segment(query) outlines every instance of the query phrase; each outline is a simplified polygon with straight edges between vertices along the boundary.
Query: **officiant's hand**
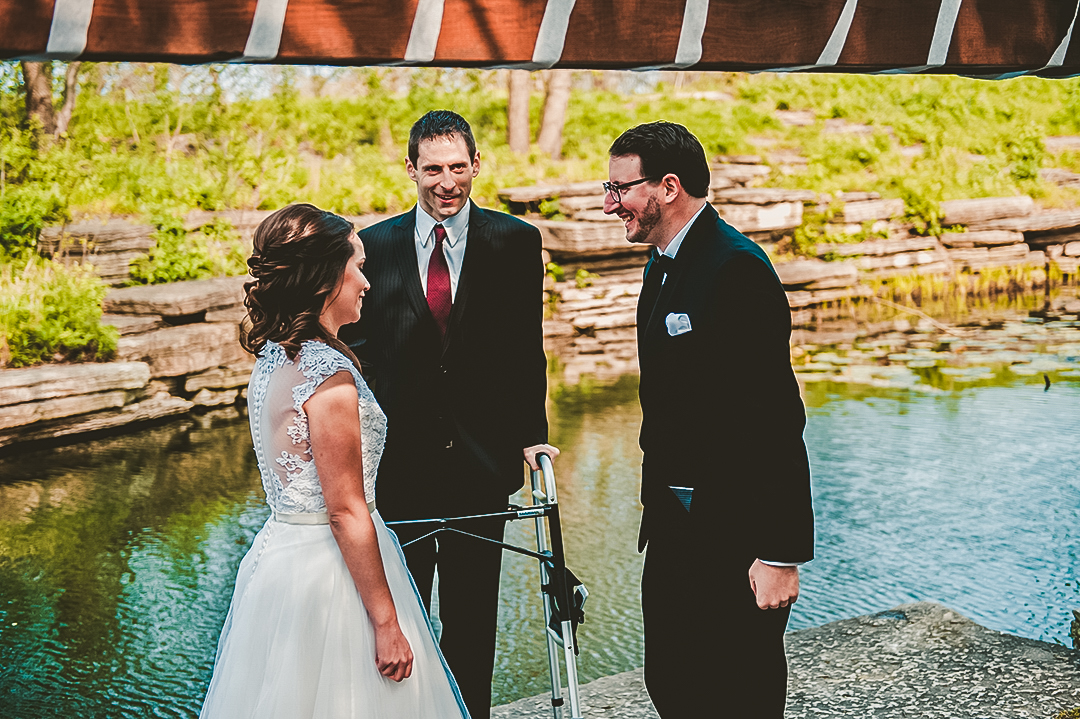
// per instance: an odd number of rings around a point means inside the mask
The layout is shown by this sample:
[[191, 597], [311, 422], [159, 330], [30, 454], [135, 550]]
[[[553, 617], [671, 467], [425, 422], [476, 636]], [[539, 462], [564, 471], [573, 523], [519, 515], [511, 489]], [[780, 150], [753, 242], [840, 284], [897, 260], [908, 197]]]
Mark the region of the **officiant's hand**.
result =
[[380, 673], [396, 682], [400, 682], [411, 675], [413, 660], [413, 654], [409, 644], [396, 621], [382, 627], [375, 627], [376, 653], [376, 664]]
[[560, 453], [560, 449], [547, 444], [540, 444], [533, 446], [524, 448], [523, 452], [525, 460], [531, 470], [536, 471], [540, 470], [537, 457], [540, 454], [548, 454], [553, 461]]
[[756, 597], [757, 606], [762, 609], [774, 609], [788, 606], [797, 600], [799, 593], [799, 583], [798, 566], [776, 566], [765, 564], [756, 559], [749, 570], [749, 580]]

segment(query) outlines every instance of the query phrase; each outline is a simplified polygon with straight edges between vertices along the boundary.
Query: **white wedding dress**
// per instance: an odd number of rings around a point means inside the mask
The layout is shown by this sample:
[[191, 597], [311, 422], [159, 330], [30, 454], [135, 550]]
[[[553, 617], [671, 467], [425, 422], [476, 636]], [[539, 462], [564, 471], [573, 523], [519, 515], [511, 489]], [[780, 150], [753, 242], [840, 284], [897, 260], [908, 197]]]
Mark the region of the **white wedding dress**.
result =
[[328, 523], [301, 524], [296, 521], [325, 522], [326, 507], [309, 444], [307, 419], [303, 406], [327, 378], [342, 370], [352, 373], [359, 395], [365, 492], [370, 507], [374, 501], [376, 475], [386, 435], [386, 418], [360, 374], [342, 353], [320, 342], [306, 341], [294, 362], [279, 345], [269, 342], [256, 363], [249, 387], [249, 418], [261, 479], [272, 513], [240, 565], [230, 608], [219, 641], [213, 676], [200, 716], [204, 719], [314, 719], [461, 719], [468, 716], [456, 683], [446, 665], [395, 536], [373, 512], [383, 565], [401, 628], [415, 655], [412, 676], [398, 683], [381, 675], [376, 666], [373, 628]]

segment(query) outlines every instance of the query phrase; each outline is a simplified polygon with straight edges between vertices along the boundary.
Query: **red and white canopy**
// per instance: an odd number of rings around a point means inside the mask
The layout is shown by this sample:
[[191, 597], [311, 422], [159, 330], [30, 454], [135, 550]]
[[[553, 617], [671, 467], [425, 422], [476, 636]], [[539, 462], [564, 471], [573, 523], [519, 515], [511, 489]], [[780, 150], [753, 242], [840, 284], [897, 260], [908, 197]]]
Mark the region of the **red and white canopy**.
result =
[[1030, 73], [1051, 76], [1080, 75], [1080, 40], [1073, 42], [1079, 0], [0, 0], [0, 58], [199, 63], [226, 61], [356, 65], [410, 65], [604, 69], [691, 68], [697, 70], [802, 70], [860, 72], [941, 72], [988, 76]]

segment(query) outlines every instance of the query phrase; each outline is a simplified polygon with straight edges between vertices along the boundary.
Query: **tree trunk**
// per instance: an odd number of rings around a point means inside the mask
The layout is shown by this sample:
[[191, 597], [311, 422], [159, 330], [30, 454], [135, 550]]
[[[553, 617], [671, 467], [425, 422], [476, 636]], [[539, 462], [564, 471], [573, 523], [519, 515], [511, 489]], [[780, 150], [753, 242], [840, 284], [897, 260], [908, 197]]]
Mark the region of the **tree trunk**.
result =
[[509, 75], [508, 121], [508, 143], [511, 150], [519, 154], [528, 154], [530, 146], [530, 117], [529, 108], [531, 79], [530, 72], [523, 70], [510, 70]]
[[65, 72], [65, 90], [61, 108], [57, 116], [55, 134], [56, 138], [66, 133], [75, 107], [78, 89], [77, 84], [79, 69], [82, 62], [70, 62]]
[[571, 90], [572, 70], [554, 70], [550, 72], [539, 136], [537, 142], [541, 150], [556, 160], [561, 159], [563, 140], [563, 132]]
[[36, 118], [40, 124], [40, 131], [44, 134], [54, 135], [56, 131], [56, 114], [53, 106], [52, 83], [52, 62], [35, 62], [21, 61], [23, 75], [28, 118], [32, 121]]

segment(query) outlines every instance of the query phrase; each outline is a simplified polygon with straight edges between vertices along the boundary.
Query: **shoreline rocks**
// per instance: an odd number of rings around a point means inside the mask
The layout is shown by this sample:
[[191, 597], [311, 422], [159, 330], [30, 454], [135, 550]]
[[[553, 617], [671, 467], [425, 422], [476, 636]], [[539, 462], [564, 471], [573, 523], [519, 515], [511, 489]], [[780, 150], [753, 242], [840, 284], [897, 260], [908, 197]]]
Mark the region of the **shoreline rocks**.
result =
[[[1080, 706], [1080, 651], [988, 629], [939, 604], [920, 602], [786, 634], [789, 667], [787, 719], [874, 717], [881, 719], [906, 719], [910, 717], [986, 719], [1048, 719], [1065, 710]], [[625, 719], [658, 719], [642, 683], [641, 668], [581, 685], [580, 696], [584, 716]], [[550, 695], [540, 695], [493, 708], [492, 719], [546, 719], [551, 716]], [[723, 697], [717, 696], [717, 708], [723, 708]]]
[[238, 341], [238, 323], [243, 314], [242, 276], [161, 285], [115, 289], [105, 298], [105, 323], [113, 324], [120, 332], [116, 361], [0, 370], [0, 453], [16, 451], [25, 443], [64, 439], [183, 414], [195, 409], [231, 405], [246, 396], [246, 387], [254, 359], [243, 350]]
[[[732, 157], [714, 163], [710, 203], [737, 227], [767, 247], [804, 222], [804, 209], [843, 220], [837, 227], [864, 232], [871, 223], [884, 237], [855, 242], [819, 242], [810, 256], [775, 263], [798, 327], [854, 299], [875, 297], [882, 281], [905, 276], [957, 279], [1000, 268], [1016, 269], [1031, 288], [1075, 276], [1080, 268], [1080, 210], [1039, 211], [1030, 197], [983, 198], [942, 202], [944, 222], [952, 231], [936, 236], [916, 236], [902, 220], [903, 201], [882, 199], [874, 193], [839, 193], [835, 196], [751, 185], [773, 172], [756, 157]], [[117, 288], [106, 297], [104, 322], [119, 329], [118, 362], [143, 364], [150, 376], [142, 386], [82, 391], [68, 396], [1, 401], [0, 452], [25, 439], [55, 439], [189, 411], [197, 407], [224, 407], [243, 399], [253, 359], [238, 345], [237, 325], [243, 317], [242, 276], [161, 285]], [[563, 362], [565, 381], [573, 382], [586, 373], [607, 379], [636, 370], [636, 304], [648, 247], [627, 244], [622, 223], [602, 214], [601, 183], [597, 181], [545, 187], [511, 188], [500, 193], [512, 208], [528, 210], [555, 200], [571, 220], [531, 220], [541, 231], [546, 258], [568, 269], [565, 281], [547, 283], [544, 296], [551, 315], [545, 322], [545, 346]], [[152, 246], [151, 228], [115, 218], [106, 222], [84, 221], [42, 231], [41, 250], [94, 263], [105, 279], [116, 284], [126, 279], [111, 270]], [[192, 231], [223, 219], [246, 239], [268, 213], [263, 211], [189, 212], [184, 226]], [[381, 218], [368, 216], [349, 218], [361, 227]], [[0, 389], [5, 376], [13, 370], [0, 370]]]

